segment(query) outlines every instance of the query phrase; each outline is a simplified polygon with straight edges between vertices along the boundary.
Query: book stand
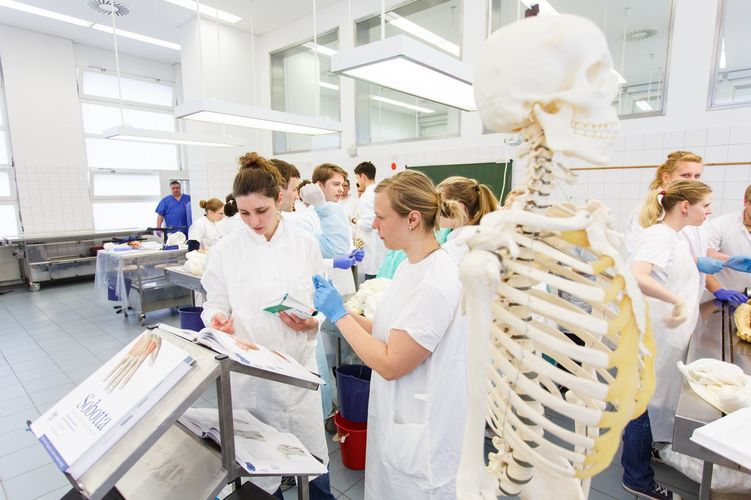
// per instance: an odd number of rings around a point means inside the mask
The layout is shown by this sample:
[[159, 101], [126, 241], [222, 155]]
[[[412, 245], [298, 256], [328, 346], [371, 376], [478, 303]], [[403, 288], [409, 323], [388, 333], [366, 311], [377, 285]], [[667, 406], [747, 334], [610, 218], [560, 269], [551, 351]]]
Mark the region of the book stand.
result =
[[[64, 499], [85, 498], [90, 500], [129, 499], [214, 499], [227, 483], [234, 482], [237, 490], [231, 495], [231, 499], [274, 498], [250, 482], [240, 487], [240, 478], [249, 475], [235, 460], [234, 432], [230, 380], [230, 373], [235, 372], [317, 391], [318, 384], [302, 379], [243, 365], [199, 345], [156, 328], [152, 331], [160, 336], [163, 342], [171, 342], [190, 354], [194, 360], [191, 370], [131, 429], [95, 464], [77, 480], [65, 474], [75, 489], [65, 495]], [[209, 439], [203, 439], [177, 424], [177, 420], [212, 383], [216, 385], [221, 439], [221, 452]], [[297, 478], [299, 500], [308, 500], [308, 475], [292, 474]], [[265, 474], [253, 474], [257, 478]]]

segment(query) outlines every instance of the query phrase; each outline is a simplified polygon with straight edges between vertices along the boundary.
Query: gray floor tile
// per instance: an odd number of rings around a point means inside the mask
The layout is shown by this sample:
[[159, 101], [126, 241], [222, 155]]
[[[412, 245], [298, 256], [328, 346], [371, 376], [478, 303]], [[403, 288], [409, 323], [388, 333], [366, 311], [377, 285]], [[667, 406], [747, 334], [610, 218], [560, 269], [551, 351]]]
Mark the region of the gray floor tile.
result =
[[38, 441], [34, 435], [29, 431], [25, 429], [20, 429], [0, 435], [0, 456], [4, 456], [28, 447], [38, 445]]
[[45, 413], [57, 403], [57, 401], [51, 401], [49, 402], [35, 405], [40, 414], [40, 415]]
[[68, 484], [67, 485], [35, 498], [34, 500], [59, 500], [72, 489], [72, 485]]
[[[38, 350], [40, 347], [36, 341], [26, 336], [22, 337], [19, 337], [19, 341], [15, 343], [11, 343], [6, 346], [0, 347], [0, 350], [5, 357], [20, 355]], [[6, 334], [3, 335], [5, 338]]]
[[653, 464], [656, 480], [664, 484], [674, 488], [678, 488], [684, 491], [689, 492], [694, 495], [698, 495], [699, 484], [687, 477], [677, 470], [665, 464]]
[[62, 377], [65, 375], [58, 366], [53, 364], [44, 369], [37, 368], [33, 368], [16, 371], [15, 374], [22, 383], [29, 381], [51, 376], [53, 375]]
[[29, 394], [29, 396], [38, 409], [40, 405], [51, 402], [54, 403], [61, 399], [75, 388], [74, 384], [69, 382], [69, 383], [45, 389], [35, 392]]
[[[0, 417], [4, 417], [23, 411], [33, 409], [34, 406], [32, 400], [26, 395], [11, 398], [5, 401], [0, 406]], [[1, 428], [0, 432], [2, 432]]]
[[619, 466], [615, 465], [611, 465], [592, 479], [591, 488], [621, 500], [633, 500], [635, 496], [622, 488], [622, 481], [623, 469]]
[[28, 408], [2, 417], [0, 417], [0, 433], [3, 434], [20, 429], [24, 429], [27, 427], [26, 422], [29, 420], [33, 420], [39, 416], [39, 412], [33, 407]]
[[35, 349], [20, 353], [12, 354], [2, 353], [9, 364], [13, 365], [27, 361], [34, 360], [40, 358], [47, 358], [49, 354], [40, 347], [38, 345]]
[[44, 357], [40, 357], [33, 359], [17, 362], [19, 363], [10, 362], [13, 370], [18, 372], [36, 369], [37, 370], [44, 370], [55, 366], [53, 360], [49, 356], [45, 354]]
[[23, 386], [29, 394], [43, 390], [67, 384], [71, 382], [68, 376], [64, 376], [52, 375], [23, 383]]
[[9, 454], [0, 457], [0, 479], [7, 483], [9, 479], [16, 477], [29, 471], [38, 468], [51, 462], [51, 458], [41, 445], [38, 445], [25, 448]]
[[9, 387], [3, 388], [0, 392], [0, 406], [5, 401], [22, 396], [28, 395], [22, 384], [18, 384]]
[[10, 387], [21, 383], [14, 374], [8, 375], [0, 376], [0, 391], [7, 387]]
[[341, 491], [345, 492], [364, 477], [364, 471], [361, 470], [357, 471], [346, 468], [342, 463], [340, 454], [333, 454], [329, 456], [330, 461], [329, 465], [331, 476], [331, 486]]
[[54, 464], [50, 463], [4, 482], [4, 485], [8, 500], [29, 500], [62, 488], [69, 484], [65, 477]]
[[1, 480], [0, 483], [0, 500], [7, 500], [3, 486]]
[[363, 479], [354, 484], [351, 488], [345, 491], [345, 495], [352, 500], [364, 500], [364, 477]]
[[[615, 497], [608, 495], [597, 490], [591, 489], [589, 493], [588, 500], [613, 500]], [[635, 498], [635, 495], [631, 497]]]

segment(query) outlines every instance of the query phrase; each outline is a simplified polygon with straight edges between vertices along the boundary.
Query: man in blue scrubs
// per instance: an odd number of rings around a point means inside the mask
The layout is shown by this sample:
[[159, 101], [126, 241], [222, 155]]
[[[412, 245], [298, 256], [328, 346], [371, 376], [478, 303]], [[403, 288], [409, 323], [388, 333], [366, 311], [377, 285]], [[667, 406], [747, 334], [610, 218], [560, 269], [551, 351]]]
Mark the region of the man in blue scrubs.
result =
[[191, 198], [188, 194], [183, 195], [181, 191], [181, 185], [178, 180], [173, 180], [170, 184], [171, 194], [163, 198], [159, 203], [156, 209], [156, 213], [158, 214], [156, 227], [161, 228], [164, 222], [166, 228], [179, 228], [187, 237], [188, 229], [190, 225], [190, 204]]

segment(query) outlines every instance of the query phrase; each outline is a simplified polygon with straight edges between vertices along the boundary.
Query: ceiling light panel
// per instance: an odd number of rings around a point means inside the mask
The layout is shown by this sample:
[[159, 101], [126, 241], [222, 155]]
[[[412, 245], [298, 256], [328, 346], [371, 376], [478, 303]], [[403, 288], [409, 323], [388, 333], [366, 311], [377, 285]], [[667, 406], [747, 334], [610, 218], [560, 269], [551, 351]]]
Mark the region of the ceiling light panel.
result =
[[243, 141], [231, 137], [202, 134], [188, 132], [166, 131], [160, 130], [135, 128], [124, 124], [123, 126], [115, 127], [104, 130], [103, 134], [105, 138], [128, 141], [202, 146], [223, 147], [228, 147], [243, 146]]
[[407, 103], [401, 101], [380, 96], [370, 96], [371, 100], [392, 105], [395, 106], [408, 109], [410, 110], [428, 114], [434, 113], [435, 111], [429, 108], [424, 107]]
[[197, 6], [197, 2], [190, 0], [164, 0], [168, 3], [188, 9], [195, 13], [197, 8], [201, 15], [209, 17], [233, 24], [242, 20], [242, 18], [230, 13], [205, 4], [202, 2]]
[[390, 24], [404, 32], [412, 35], [441, 49], [457, 57], [460, 57], [460, 47], [431, 31], [426, 29], [419, 25], [393, 12], [386, 13], [386, 19]]
[[36, 7], [12, 0], [0, 0], [0, 7], [4, 7], [31, 14], [72, 24], [83, 27], [91, 27], [93, 23], [90, 21], [48, 10]]
[[[180, 45], [160, 39], [124, 30], [118, 28], [116, 32], [118, 36], [135, 40], [151, 44], [178, 51], [182, 50], [181, 49]], [[93, 29], [111, 34], [115, 31], [111, 26], [99, 24], [94, 24], [92, 27]]]

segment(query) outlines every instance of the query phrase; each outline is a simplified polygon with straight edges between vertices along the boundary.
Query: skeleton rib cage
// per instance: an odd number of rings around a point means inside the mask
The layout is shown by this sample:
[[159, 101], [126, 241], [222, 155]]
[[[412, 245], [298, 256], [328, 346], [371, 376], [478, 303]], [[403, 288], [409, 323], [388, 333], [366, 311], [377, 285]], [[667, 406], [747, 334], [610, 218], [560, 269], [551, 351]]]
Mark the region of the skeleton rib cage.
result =
[[[642, 296], [619, 254], [613, 233], [608, 228], [609, 213], [598, 201], [579, 208], [549, 204], [548, 197], [554, 187], [553, 156], [544, 144], [544, 133], [538, 125], [528, 127], [520, 156], [529, 158], [526, 191], [510, 209], [487, 214], [471, 234], [462, 235], [471, 250], [460, 266], [468, 325], [468, 362], [469, 408], [465, 431], [465, 443], [457, 484], [458, 498], [494, 498], [498, 493], [536, 499], [535, 484], [559, 485], [566, 477], [576, 493], [565, 493], [565, 487], [556, 489], [559, 498], [585, 498], [589, 479], [609, 465], [619, 445], [620, 437], [627, 422], [645, 411], [654, 388], [653, 363], [654, 348]], [[495, 435], [492, 443], [498, 451], [490, 454], [487, 471], [482, 460], [482, 426], [486, 420]], [[554, 413], [573, 419], [575, 428], [570, 431], [549, 417]], [[561, 330], [569, 332], [584, 345], [579, 345]], [[558, 296], [559, 291], [584, 307]]]

